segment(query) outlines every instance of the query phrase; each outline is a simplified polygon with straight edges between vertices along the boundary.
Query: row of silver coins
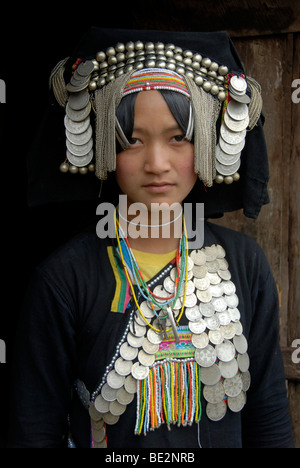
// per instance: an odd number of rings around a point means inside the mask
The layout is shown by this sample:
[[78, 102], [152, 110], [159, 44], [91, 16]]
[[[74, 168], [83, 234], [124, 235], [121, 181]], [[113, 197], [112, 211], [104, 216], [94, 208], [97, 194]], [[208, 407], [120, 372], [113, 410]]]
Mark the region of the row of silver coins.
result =
[[249, 111], [248, 106], [250, 99], [246, 93], [248, 85], [245, 78], [238, 76], [234, 76], [230, 78], [229, 91], [230, 99], [226, 108], [221, 126], [219, 140], [216, 150], [216, 165], [217, 175], [215, 180], [218, 184], [223, 182], [230, 184], [235, 181], [238, 181], [240, 177], [238, 171], [241, 164], [241, 153], [245, 146], [246, 138], [246, 130], [249, 124]]
[[66, 107], [66, 115], [64, 120], [66, 140], [67, 156], [67, 160], [60, 165], [60, 171], [65, 172], [86, 174], [88, 172], [94, 172], [94, 164], [92, 163], [94, 155], [93, 146], [93, 131], [90, 119], [91, 108], [90, 96], [88, 91], [88, 87], [90, 80], [90, 76], [94, 68], [93, 61], [86, 61], [79, 64], [73, 74], [70, 81], [66, 87], [69, 92], [69, 98]]
[[103, 51], [98, 52], [94, 61], [94, 72], [91, 77], [89, 88], [92, 91], [119, 77], [122, 73], [147, 68], [164, 68], [175, 71], [182, 75], [186, 75], [193, 79], [197, 85], [202, 87], [223, 102], [226, 98], [226, 94], [224, 85], [225, 77], [229, 71], [227, 67], [197, 53], [177, 47], [172, 44], [154, 43], [137, 41], [125, 44], [119, 43], [114, 47], [110, 47]]
[[[224, 283], [222, 292], [226, 291], [232, 294], [226, 297], [231, 298], [230, 305], [235, 306], [230, 308], [226, 302], [226, 311], [221, 308], [225, 306], [220, 304], [221, 297], [211, 298], [210, 302], [203, 302], [193, 293], [186, 297], [194, 295], [197, 302], [184, 310], [188, 318], [192, 316], [193, 320], [189, 320], [189, 327], [192, 334], [192, 341], [195, 348], [195, 359], [200, 367], [203, 383], [207, 387], [216, 385], [221, 382], [227, 398], [241, 398], [231, 390], [226, 393], [230, 383], [248, 376], [249, 361], [247, 340], [242, 333], [243, 329], [240, 320], [240, 314], [237, 308], [238, 300], [234, 283], [230, 280], [224, 280], [220, 277], [220, 283]], [[108, 373], [106, 382], [95, 401], [95, 408], [108, 424], [115, 423], [131, 402], [137, 389], [137, 381], [147, 378], [150, 366], [155, 365], [155, 355], [164, 336], [147, 326], [142, 316], [136, 311], [134, 319], [130, 324], [126, 339], [119, 349], [120, 356], [115, 361], [113, 369]], [[225, 251], [217, 246], [191, 252], [188, 263], [189, 272], [193, 272], [195, 267], [203, 266], [218, 259], [223, 262], [223, 268], [228, 268]], [[143, 315], [154, 326], [158, 327], [158, 320], [156, 314], [160, 313], [159, 309], [154, 311], [145, 300], [139, 305]], [[212, 397], [208, 397], [208, 405], [219, 404], [219, 402], [213, 403]], [[159, 285], [157, 291], [160, 295], [164, 289], [164, 285]], [[241, 387], [239, 382], [240, 392], [246, 392], [246, 383]], [[214, 389], [206, 388], [205, 395], [213, 393]], [[216, 283], [216, 276], [211, 276], [212, 284]], [[213, 409], [207, 410], [210, 416]], [[189, 281], [195, 280], [192, 275]], [[131, 391], [128, 386], [129, 381], [131, 385]], [[234, 399], [231, 406], [234, 407]], [[214, 298], [217, 302], [213, 303]]]

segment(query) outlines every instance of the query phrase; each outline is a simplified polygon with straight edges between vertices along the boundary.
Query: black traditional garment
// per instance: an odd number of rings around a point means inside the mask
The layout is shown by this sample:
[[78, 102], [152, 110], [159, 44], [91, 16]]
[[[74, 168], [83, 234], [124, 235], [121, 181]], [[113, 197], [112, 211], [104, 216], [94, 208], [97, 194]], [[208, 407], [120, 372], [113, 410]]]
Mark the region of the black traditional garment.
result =
[[[123, 339], [133, 308], [112, 312], [111, 307], [116, 289], [116, 277], [109, 254], [113, 250], [109, 241], [100, 239], [92, 232], [79, 235], [53, 254], [37, 268], [26, 299], [17, 341], [12, 402], [10, 445], [14, 447], [66, 447], [69, 429], [76, 447], [90, 447], [91, 441], [90, 415], [85, 405], [89, 398], [96, 397], [103, 378], [112, 369], [107, 367], [119, 357], [119, 345]], [[225, 416], [218, 421], [212, 421], [207, 415], [208, 403], [205, 398], [205, 384], [201, 386], [202, 395], [201, 402], [202, 413], [200, 423], [195, 422], [185, 427], [171, 424], [171, 431], [166, 424], [144, 435], [134, 435], [136, 420], [136, 395], [116, 424], [106, 426], [107, 448], [136, 447], [182, 448], [215, 447], [293, 447], [283, 367], [278, 338], [278, 306], [276, 286], [267, 261], [259, 246], [247, 236], [209, 223], [205, 226], [205, 238], [204, 247], [219, 245], [225, 249], [231, 280], [235, 284], [242, 332], [248, 343], [247, 353], [250, 363], [251, 384], [247, 392], [246, 403], [242, 411], [233, 411], [228, 407]], [[81, 401], [73, 386], [75, 382], [81, 384]], [[171, 264], [162, 277], [160, 272], [154, 280], [162, 281], [170, 271]], [[235, 360], [238, 356], [245, 348], [238, 351]]]
[[[190, 249], [189, 256], [180, 258], [187, 268], [182, 297], [181, 282], [171, 307], [150, 309], [137, 287], [130, 289], [119, 247], [110, 240], [98, 238], [95, 232], [81, 234], [53, 254], [37, 268], [26, 298], [18, 333], [13, 386], [10, 443], [12, 447], [84, 447], [103, 448], [162, 447], [185, 448], [210, 447], [289, 447], [293, 446], [283, 368], [278, 337], [278, 306], [276, 286], [264, 254], [254, 241], [240, 233], [205, 223], [204, 246], [201, 250]], [[181, 90], [189, 99], [189, 121], [185, 137], [194, 143], [194, 169], [199, 178], [185, 202], [205, 203], [205, 216], [210, 217], [243, 208], [245, 215], [256, 218], [267, 201], [268, 164], [263, 129], [262, 104], [259, 85], [246, 74], [236, 51], [226, 33], [176, 33], [156, 31], [111, 30], [91, 28], [70, 58], [62, 60], [53, 71], [50, 79], [53, 91], [29, 159], [29, 200], [32, 207], [46, 203], [96, 199], [100, 186], [89, 164], [95, 147], [95, 173], [103, 182], [100, 199], [116, 206], [119, 193], [113, 173], [116, 161], [116, 137], [124, 150], [128, 140], [116, 118], [116, 109], [123, 96], [133, 91], [136, 83], [146, 90], [171, 82], [172, 91]], [[158, 298], [172, 292], [178, 278], [172, 277], [174, 266], [172, 261], [147, 283]], [[159, 312], [167, 313], [163, 320]]]

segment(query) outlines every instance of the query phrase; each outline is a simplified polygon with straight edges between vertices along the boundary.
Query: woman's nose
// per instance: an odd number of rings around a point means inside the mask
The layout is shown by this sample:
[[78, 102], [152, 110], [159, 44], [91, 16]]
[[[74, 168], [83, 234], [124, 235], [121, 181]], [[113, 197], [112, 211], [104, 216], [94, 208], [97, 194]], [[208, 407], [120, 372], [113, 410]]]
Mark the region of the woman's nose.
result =
[[163, 145], [159, 143], [155, 143], [148, 146], [145, 156], [145, 162], [144, 167], [145, 171], [153, 173], [158, 174], [169, 171], [171, 166], [170, 165], [170, 160], [167, 148]]

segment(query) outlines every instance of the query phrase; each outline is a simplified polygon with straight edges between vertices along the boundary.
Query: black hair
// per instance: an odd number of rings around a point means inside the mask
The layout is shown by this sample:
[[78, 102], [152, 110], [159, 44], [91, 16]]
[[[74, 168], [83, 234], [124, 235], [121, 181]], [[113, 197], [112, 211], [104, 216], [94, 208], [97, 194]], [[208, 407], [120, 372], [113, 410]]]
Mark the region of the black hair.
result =
[[[171, 112], [184, 134], [186, 134], [188, 126], [190, 114], [190, 103], [186, 97], [182, 94], [171, 90], [159, 90], [159, 91], [165, 100]], [[133, 93], [124, 97], [118, 107], [116, 114], [121, 127], [128, 141], [132, 136], [134, 125], [134, 111], [136, 98], [138, 93]], [[123, 150], [117, 142], [117, 153]]]

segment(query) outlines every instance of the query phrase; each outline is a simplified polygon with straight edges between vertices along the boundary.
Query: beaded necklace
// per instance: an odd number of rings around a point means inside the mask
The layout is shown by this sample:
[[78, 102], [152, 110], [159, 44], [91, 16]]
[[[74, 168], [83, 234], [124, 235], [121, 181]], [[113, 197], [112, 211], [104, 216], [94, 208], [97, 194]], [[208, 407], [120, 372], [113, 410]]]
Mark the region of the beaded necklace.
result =
[[[176, 273], [174, 293], [170, 294], [167, 298], [156, 295], [152, 292], [144, 279], [131, 248], [127, 238], [122, 230], [116, 215], [117, 208], [114, 214], [114, 219], [116, 235], [119, 252], [124, 269], [126, 277], [130, 286], [133, 298], [137, 308], [143, 319], [149, 327], [159, 334], [161, 329], [156, 328], [152, 325], [148, 321], [141, 310], [137, 300], [133, 285], [134, 280], [141, 294], [147, 301], [157, 317], [161, 320], [165, 320], [170, 317], [172, 323], [171, 304], [174, 304], [178, 298], [184, 281], [184, 293], [181, 311], [178, 317], [177, 323], [179, 323], [184, 311], [186, 295], [187, 276], [188, 272], [187, 264], [188, 254], [188, 242], [184, 214], [183, 217], [183, 231], [176, 254]], [[155, 306], [167, 312], [163, 317], [157, 315]], [[165, 331], [171, 331], [173, 326]]]

